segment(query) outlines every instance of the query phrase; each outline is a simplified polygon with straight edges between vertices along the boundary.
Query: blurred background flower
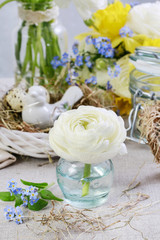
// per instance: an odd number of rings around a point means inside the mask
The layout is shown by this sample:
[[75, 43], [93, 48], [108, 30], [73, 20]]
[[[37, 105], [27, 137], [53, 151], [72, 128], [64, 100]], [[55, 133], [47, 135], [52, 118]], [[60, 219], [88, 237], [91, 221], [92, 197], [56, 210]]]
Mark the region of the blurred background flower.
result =
[[58, 6], [63, 8], [64, 7], [68, 7], [68, 5], [72, 2], [74, 3], [80, 15], [84, 20], [88, 19], [92, 17], [92, 13], [99, 9], [102, 9], [106, 7], [108, 2], [108, 0], [77, 0], [55, 0], [55, 2]]

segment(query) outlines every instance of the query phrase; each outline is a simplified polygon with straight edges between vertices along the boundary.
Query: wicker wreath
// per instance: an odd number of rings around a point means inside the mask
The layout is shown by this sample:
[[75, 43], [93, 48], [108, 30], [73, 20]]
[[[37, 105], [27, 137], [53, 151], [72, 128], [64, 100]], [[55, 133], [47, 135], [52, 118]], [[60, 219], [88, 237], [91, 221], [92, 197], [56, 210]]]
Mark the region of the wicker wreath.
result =
[[48, 134], [46, 133], [34, 133], [24, 132], [16, 130], [11, 130], [1, 127], [0, 130], [0, 149], [13, 153], [17, 154], [22, 155], [39, 158], [45, 158], [49, 156], [49, 155], [53, 157], [54, 156], [56, 155], [50, 147], [49, 143]]
[[[49, 142], [49, 137], [47, 133], [35, 132], [37, 133], [18, 131], [20, 130], [12, 130], [2, 127], [0, 127], [0, 149], [4, 150], [11, 153], [27, 156], [38, 158], [48, 158], [48, 156], [52, 156], [50, 157], [56, 156], [56, 155], [50, 147]], [[0, 92], [0, 99], [4, 96], [7, 91], [13, 87], [14, 81], [13, 79], [4, 79], [0, 79], [1, 87], [2, 85]]]

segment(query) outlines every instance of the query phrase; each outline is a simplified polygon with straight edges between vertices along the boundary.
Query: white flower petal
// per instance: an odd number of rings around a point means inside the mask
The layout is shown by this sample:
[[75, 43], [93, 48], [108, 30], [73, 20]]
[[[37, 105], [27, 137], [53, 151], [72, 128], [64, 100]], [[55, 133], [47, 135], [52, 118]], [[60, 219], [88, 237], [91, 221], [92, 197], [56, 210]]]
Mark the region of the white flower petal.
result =
[[97, 11], [98, 9], [102, 9], [106, 7], [108, 3], [108, 0], [73, 0], [73, 2], [74, 2], [77, 9], [82, 18], [86, 20], [87, 19], [91, 18], [93, 12]]
[[131, 10], [128, 16], [127, 25], [132, 31], [138, 34], [144, 34], [148, 37], [153, 38], [159, 38], [160, 36], [160, 27], [159, 29], [160, 16], [159, 11], [160, 13], [160, 2], [159, 1], [152, 3], [148, 3], [140, 4], [131, 9]]
[[[94, 12], [99, 9], [102, 9], [106, 7], [108, 3], [108, 0], [73, 0], [74, 3], [78, 11], [82, 18], [86, 20], [87, 19], [91, 18], [93, 12]], [[68, 6], [71, 1], [72, 0], [55, 0], [55, 2], [59, 7], [64, 8], [64, 7], [68, 7]]]
[[64, 8], [68, 7], [68, 6], [71, 1], [72, 0], [54, 0], [54, 1], [58, 7], [59, 6], [60, 8]]
[[49, 134], [49, 138], [50, 144], [54, 151], [61, 157], [69, 161], [79, 161], [85, 163], [96, 163], [104, 161], [108, 159], [112, 158], [119, 153], [125, 153], [125, 151], [120, 151], [125, 149], [123, 143], [126, 137], [126, 131], [124, 126], [124, 122], [122, 118], [117, 116], [113, 111], [109, 110], [108, 111], [102, 108], [98, 108], [90, 106], [81, 106], [76, 110], [71, 110], [66, 112], [62, 114], [56, 122], [55, 120], [54, 126], [51, 130]]

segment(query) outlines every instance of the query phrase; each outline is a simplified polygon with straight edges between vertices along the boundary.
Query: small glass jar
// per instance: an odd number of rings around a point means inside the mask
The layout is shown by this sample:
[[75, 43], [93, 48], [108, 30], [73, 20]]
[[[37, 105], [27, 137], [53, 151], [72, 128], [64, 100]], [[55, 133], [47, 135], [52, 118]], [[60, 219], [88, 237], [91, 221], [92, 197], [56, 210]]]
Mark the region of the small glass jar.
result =
[[[140, 132], [140, 123], [138, 120], [138, 115], [140, 114], [140, 110], [143, 109], [143, 104], [147, 102], [148, 101], [150, 101], [150, 104], [154, 104], [155, 99], [156, 100], [160, 100], [160, 48], [152, 47], [140, 47], [135, 49], [135, 54], [130, 55], [130, 59], [131, 63], [135, 66], [135, 68], [130, 74], [130, 82], [129, 87], [132, 97], [133, 111], [132, 109], [131, 113], [133, 116], [133, 120], [131, 128], [131, 132], [130, 134], [131, 138], [139, 138], [141, 133]], [[130, 118], [131, 120], [131, 115]]]
[[[56, 171], [57, 173], [57, 181], [66, 201], [70, 204], [76, 207], [81, 208], [91, 208], [99, 206], [106, 202], [112, 185], [113, 177], [113, 164], [111, 160], [106, 161], [98, 164], [91, 164], [90, 176], [84, 178], [84, 168], [85, 164], [78, 162], [70, 162], [65, 160], [61, 158], [58, 163]], [[89, 191], [86, 196], [82, 196], [83, 182], [89, 183]]]
[[59, 8], [51, 1], [46, 2], [37, 1], [37, 3], [25, 2], [19, 3], [18, 7], [18, 11], [20, 19], [19, 27], [15, 31], [15, 61], [16, 59], [15, 73], [16, 85], [20, 85], [26, 89], [33, 85], [42, 85], [46, 87], [50, 92], [54, 92], [54, 84], [59, 76], [63, 68], [53, 69], [51, 62], [55, 56], [61, 57], [62, 54], [67, 51], [68, 44], [67, 39], [67, 33], [65, 27], [58, 22]]

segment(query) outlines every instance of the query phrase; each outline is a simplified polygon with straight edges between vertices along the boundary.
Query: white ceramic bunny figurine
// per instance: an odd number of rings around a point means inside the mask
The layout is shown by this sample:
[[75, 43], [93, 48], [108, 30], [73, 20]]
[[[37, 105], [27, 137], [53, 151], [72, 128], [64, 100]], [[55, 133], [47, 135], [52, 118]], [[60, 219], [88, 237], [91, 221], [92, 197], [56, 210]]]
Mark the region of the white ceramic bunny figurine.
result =
[[22, 118], [24, 122], [34, 125], [40, 128], [45, 128], [53, 126], [54, 121], [56, 120], [61, 113], [66, 111], [65, 104], [69, 107], [72, 107], [76, 102], [82, 98], [83, 94], [80, 88], [76, 86], [72, 86], [66, 91], [61, 100], [53, 104], [51, 104], [47, 103], [47, 93], [45, 88], [41, 86], [32, 86], [31, 88], [30, 86], [28, 93], [26, 97], [26, 101], [22, 112]]

